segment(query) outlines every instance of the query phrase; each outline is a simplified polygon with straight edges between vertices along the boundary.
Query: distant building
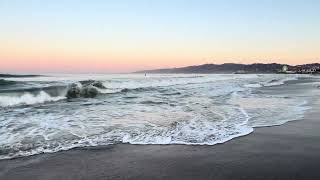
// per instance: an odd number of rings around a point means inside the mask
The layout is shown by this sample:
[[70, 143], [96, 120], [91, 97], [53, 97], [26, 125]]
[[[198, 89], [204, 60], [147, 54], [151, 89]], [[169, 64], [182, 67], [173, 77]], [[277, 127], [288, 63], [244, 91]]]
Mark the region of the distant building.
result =
[[320, 67], [316, 65], [309, 65], [307, 66], [298, 66], [298, 67], [296, 71], [296, 72], [300, 74], [310, 74], [319, 73], [320, 71]]

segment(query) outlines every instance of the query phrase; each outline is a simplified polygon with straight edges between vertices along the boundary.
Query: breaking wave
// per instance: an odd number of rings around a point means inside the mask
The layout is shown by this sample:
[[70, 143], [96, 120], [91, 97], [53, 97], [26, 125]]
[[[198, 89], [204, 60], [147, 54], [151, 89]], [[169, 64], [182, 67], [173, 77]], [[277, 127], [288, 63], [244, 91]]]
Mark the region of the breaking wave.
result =
[[[44, 103], [49, 102], [58, 101], [66, 98], [67, 91], [71, 84], [59, 85], [48, 85], [43, 87], [41, 86], [22, 86], [29, 83], [18, 81], [12, 81], [8, 80], [0, 79], [0, 84], [4, 87], [10, 85], [21, 85], [20, 88], [10, 89], [0, 89], [0, 92], [9, 94], [7, 95], [0, 94], [0, 106], [3, 107], [21, 105], [28, 105]], [[82, 85], [86, 83], [101, 83], [101, 86], [104, 86], [108, 88], [99, 88], [95, 87], [98, 91], [99, 94], [138, 93], [142, 93], [150, 91], [160, 91], [169, 87], [169, 86], [186, 85], [193, 85], [213, 82], [209, 79], [201, 80], [192, 80], [194, 79], [203, 78], [203, 76], [195, 76], [193, 77], [179, 77], [174, 79], [192, 79], [187, 81], [182, 81], [178, 80], [178, 82], [173, 81], [161, 80], [157, 80], [150, 85], [140, 81], [134, 85], [127, 83], [122, 82], [119, 84], [115, 81], [119, 87], [115, 87], [103, 81], [88, 80], [75, 82], [77, 84]], [[273, 79], [266, 82], [254, 83], [244, 85], [244, 87], [250, 88], [254, 88], [275, 86], [282, 85], [291, 80], [297, 80], [297, 77], [285, 77], [287, 78]], [[163, 93], [163, 95], [180, 95], [180, 92], [174, 92], [172, 93]], [[128, 87], [125, 87], [124, 84], [127, 84]], [[12, 96], [11, 93], [15, 93]], [[142, 103], [149, 102], [147, 101]], [[19, 95], [15, 94], [18, 93]]]
[[[77, 147], [95, 146], [122, 143], [139, 144], [177, 144], [212, 145], [225, 142], [233, 138], [246, 135], [252, 132], [254, 127], [283, 124], [301, 117], [306, 110], [305, 103], [308, 99], [296, 95], [300, 92], [282, 92], [277, 95], [277, 88], [268, 88], [274, 93], [264, 92], [262, 87], [282, 85], [288, 81], [298, 79], [294, 76], [270, 75], [205, 75], [201, 77], [177, 78], [166, 75], [159, 77], [139, 77], [135, 75], [127, 75], [122, 79], [117, 76], [110, 77], [106, 74], [105, 79], [95, 77], [91, 80], [76, 78], [66, 81], [58, 78], [59, 84], [49, 80], [33, 84], [29, 82], [23, 82], [31, 86], [12, 92], [0, 92], [0, 107], [11, 107], [9, 108], [0, 108], [0, 159], [11, 158], [22, 156], [66, 150]], [[82, 97], [67, 101], [63, 101], [66, 97], [66, 93], [72, 84], [78, 84], [78, 88], [92, 87], [98, 89], [99, 95], [93, 98], [86, 98]], [[19, 107], [25, 105], [39, 104], [48, 102], [54, 102], [40, 108], [37, 106]], [[303, 88], [303, 93], [307, 95], [307, 91]]]
[[288, 77], [284, 78], [278, 79], [273, 79], [266, 82], [253, 83], [244, 85], [245, 87], [252, 88], [269, 87], [282, 85], [285, 84], [286, 84], [286, 82], [294, 80], [298, 80], [298, 77]]
[[16, 96], [2, 95], [0, 97], [0, 106], [3, 107], [13, 106], [20, 105], [29, 105], [42, 103], [49, 102], [58, 101], [66, 98], [62, 96], [51, 97], [47, 92], [41, 91], [39, 93], [35, 95], [30, 93], [25, 93], [20, 96]]
[[278, 79], [274, 79], [268, 82], [263, 84], [263, 86], [269, 87], [272, 86], [277, 86], [285, 84], [287, 81], [297, 80], [299, 78], [297, 77], [286, 77], [288, 78]]

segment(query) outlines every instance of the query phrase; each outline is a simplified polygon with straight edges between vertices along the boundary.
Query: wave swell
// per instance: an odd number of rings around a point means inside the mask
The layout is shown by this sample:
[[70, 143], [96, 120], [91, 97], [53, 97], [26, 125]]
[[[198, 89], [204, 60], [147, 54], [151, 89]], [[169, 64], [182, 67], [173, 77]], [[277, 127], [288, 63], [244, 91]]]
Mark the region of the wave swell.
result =
[[3, 107], [13, 106], [20, 105], [29, 105], [42, 103], [49, 102], [58, 101], [66, 98], [62, 96], [51, 97], [47, 92], [41, 91], [39, 93], [35, 95], [30, 93], [24, 93], [23, 95], [19, 96], [6, 96], [4, 95], [0, 96], [0, 106]]
[[18, 83], [15, 81], [10, 81], [2, 79], [0, 79], [0, 86], [14, 85]]

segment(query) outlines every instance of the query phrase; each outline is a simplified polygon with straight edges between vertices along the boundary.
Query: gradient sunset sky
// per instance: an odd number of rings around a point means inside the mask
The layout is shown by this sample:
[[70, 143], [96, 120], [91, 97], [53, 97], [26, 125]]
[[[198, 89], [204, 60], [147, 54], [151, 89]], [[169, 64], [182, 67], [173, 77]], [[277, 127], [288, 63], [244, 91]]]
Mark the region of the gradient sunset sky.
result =
[[49, 0], [0, 0], [0, 72], [10, 73], [15, 72], [19, 73], [26, 72], [36, 73], [53, 72], [95, 72], [99, 73], [128, 72], [137, 70], [170, 67], [176, 67], [209, 63], [251, 63], [255, 62], [266, 63], [272, 62], [296, 64], [320, 62], [320, 0], [314, 0]]

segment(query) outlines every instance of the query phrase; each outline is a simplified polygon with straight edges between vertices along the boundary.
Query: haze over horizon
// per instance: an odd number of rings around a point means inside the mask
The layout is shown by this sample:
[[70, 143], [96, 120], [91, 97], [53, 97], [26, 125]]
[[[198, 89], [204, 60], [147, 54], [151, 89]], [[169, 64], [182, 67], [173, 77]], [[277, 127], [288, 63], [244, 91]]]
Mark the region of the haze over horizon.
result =
[[76, 0], [62, 1], [64, 0], [51, 1], [31, 0], [27, 1], [19, 0], [2, 0], [0, 4], [0, 72], [13, 73], [34, 73], [57, 72], [75, 73], [88, 72], [106, 73], [127, 72], [150, 69], [178, 67], [211, 63], [219, 64], [226, 63], [280, 63], [293, 65], [320, 62], [320, 20], [320, 1], [310, 0], [303, 1], [297, 0], [263, 0], [259, 1], [249, 0], [212, 1], [208, 0], [191, 1], [175, 0], [150, 1], [144, 0], [131, 1], [127, 0], [117, 1], [104, 1], [96, 0], [92, 1]]

